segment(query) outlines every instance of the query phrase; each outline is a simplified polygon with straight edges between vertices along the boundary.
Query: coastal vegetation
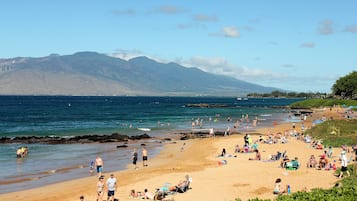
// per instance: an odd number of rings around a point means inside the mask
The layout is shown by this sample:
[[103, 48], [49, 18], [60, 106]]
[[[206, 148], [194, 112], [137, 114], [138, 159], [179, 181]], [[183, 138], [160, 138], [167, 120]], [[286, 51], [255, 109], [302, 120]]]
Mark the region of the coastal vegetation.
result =
[[345, 106], [357, 106], [357, 100], [336, 99], [335, 99], [306, 99], [308, 100], [304, 100], [293, 103], [290, 106], [290, 108], [295, 109], [307, 109], [323, 107], [331, 107], [336, 105]]
[[332, 87], [332, 92], [334, 95], [339, 97], [343, 99], [357, 99], [357, 71], [353, 71], [347, 75], [338, 79]]
[[329, 120], [317, 125], [310, 129], [305, 132], [307, 134], [317, 139], [321, 139], [326, 146], [338, 147], [345, 144], [351, 146], [349, 145], [357, 144], [357, 121], [356, 119], [353, 119], [349, 120]]
[[301, 92], [300, 93], [294, 92], [287, 92], [275, 90], [269, 93], [248, 93], [247, 95], [248, 97], [265, 98], [272, 98], [272, 97], [276, 98], [280, 97], [289, 98], [323, 98], [328, 96], [328, 94], [326, 93], [322, 93], [316, 92], [318, 93], [307, 92], [309, 93]]

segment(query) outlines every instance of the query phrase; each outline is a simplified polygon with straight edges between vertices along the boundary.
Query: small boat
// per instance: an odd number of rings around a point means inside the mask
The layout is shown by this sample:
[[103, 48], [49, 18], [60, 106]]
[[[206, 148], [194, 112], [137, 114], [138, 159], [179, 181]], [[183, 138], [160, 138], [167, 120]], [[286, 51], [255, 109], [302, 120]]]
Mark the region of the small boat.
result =
[[249, 99], [246, 97], [237, 97], [237, 100], [240, 101], [244, 100], [245, 101]]
[[151, 129], [149, 128], [138, 128], [138, 130], [143, 131], [151, 131]]

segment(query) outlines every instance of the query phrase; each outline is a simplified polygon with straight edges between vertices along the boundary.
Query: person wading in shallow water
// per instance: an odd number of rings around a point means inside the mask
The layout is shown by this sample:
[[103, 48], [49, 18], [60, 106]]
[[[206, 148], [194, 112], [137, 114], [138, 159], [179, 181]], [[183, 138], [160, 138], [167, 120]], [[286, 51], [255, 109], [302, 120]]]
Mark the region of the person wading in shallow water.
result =
[[133, 161], [132, 162], [134, 166], [134, 169], [137, 169], [137, 164], [136, 166], [138, 158], [138, 154], [136, 148], [134, 148], [132, 158]]
[[143, 164], [144, 168], [146, 166], [148, 166], [147, 161], [148, 160], [147, 151], [145, 148], [142, 148], [142, 154], [143, 160]]
[[95, 162], [96, 170], [97, 168], [98, 177], [99, 179], [102, 175], [103, 169], [103, 160], [98, 156], [96, 156]]

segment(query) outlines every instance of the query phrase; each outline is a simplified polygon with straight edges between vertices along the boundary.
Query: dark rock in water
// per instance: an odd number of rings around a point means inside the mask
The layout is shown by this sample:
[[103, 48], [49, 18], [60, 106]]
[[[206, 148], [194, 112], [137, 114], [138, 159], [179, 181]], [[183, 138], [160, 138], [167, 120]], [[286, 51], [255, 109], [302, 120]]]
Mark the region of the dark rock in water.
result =
[[148, 134], [144, 133], [145, 134], [134, 136], [130, 136], [129, 139], [132, 140], [134, 140], [147, 139], [151, 138]]
[[46, 144], [62, 144], [85, 143], [93, 143], [97, 142], [101, 143], [116, 142], [126, 142], [129, 140], [137, 140], [151, 138], [150, 136], [146, 134], [135, 136], [129, 136], [117, 133], [114, 133], [110, 135], [86, 135], [69, 137], [47, 136], [22, 136], [10, 138], [8, 137], [4, 137], [0, 138], [0, 142], [1, 144], [8, 143], [16, 143], [31, 144], [35, 143]]
[[146, 144], [142, 143], [141, 146], [146, 146]]
[[173, 139], [169, 138], [164, 138], [165, 141], [171, 141]]
[[184, 135], [180, 137], [180, 140], [188, 140], [189, 139], [188, 135]]
[[124, 148], [128, 147], [128, 146], [124, 144], [125, 145], [118, 145], [117, 148]]

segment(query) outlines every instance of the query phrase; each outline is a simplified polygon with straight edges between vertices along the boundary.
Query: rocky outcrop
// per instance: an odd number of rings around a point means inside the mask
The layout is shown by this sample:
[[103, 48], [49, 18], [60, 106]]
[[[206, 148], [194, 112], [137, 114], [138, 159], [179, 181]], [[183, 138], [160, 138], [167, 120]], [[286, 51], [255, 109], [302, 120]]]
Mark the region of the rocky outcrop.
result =
[[119, 142], [126, 142], [130, 140], [136, 140], [152, 138], [147, 134], [145, 134], [134, 136], [130, 136], [122, 134], [116, 133], [114, 133], [110, 135], [87, 135], [68, 137], [46, 136], [24, 136], [11, 138], [9, 137], [4, 137], [0, 138], [0, 144], [9, 143], [15, 143], [32, 144], [36, 143], [49, 144], [63, 144], [86, 143], [96, 143]]

